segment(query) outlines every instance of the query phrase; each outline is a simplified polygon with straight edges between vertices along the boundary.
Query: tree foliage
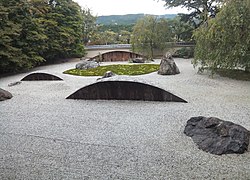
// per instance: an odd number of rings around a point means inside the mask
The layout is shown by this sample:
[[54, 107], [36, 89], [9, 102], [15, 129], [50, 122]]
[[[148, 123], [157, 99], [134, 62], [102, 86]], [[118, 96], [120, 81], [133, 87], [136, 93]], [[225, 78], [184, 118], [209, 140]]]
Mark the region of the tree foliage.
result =
[[90, 42], [92, 37], [97, 30], [96, 21], [97, 17], [96, 17], [91, 14], [91, 10], [89, 9], [84, 9], [82, 15], [83, 13], [83, 26], [84, 44], [86, 44]]
[[143, 53], [145, 55], [151, 60], [154, 56], [154, 50], [156, 49], [163, 50], [166, 46], [166, 42], [167, 42], [171, 41], [172, 35], [171, 30], [166, 19], [158, 19], [157, 17], [148, 15], [143, 18], [137, 21], [136, 26], [135, 24], [131, 39], [132, 46], [134, 51], [137, 52]]
[[97, 25], [95, 31], [94, 30], [88, 44], [125, 44], [130, 43], [130, 38], [132, 31], [134, 25], [130, 24], [131, 25]]
[[37, 57], [38, 55], [36, 51], [37, 49], [31, 44], [30, 50], [28, 50], [28, 43], [32, 42], [34, 38], [39, 40], [43, 38], [39, 34], [35, 33], [36, 28], [34, 24], [35, 22], [31, 18], [28, 6], [28, 2], [21, 0], [2, 0], [0, 3], [0, 11], [1, 15], [0, 28], [0, 66], [1, 72], [8, 72], [14, 68], [17, 70], [24, 68], [29, 68], [35, 63], [41, 62], [44, 59], [41, 57]]
[[118, 34], [110, 30], [107, 30], [103, 32], [95, 32], [93, 35], [91, 39], [91, 42], [89, 44], [107, 45], [108, 44], [117, 44], [118, 42]]
[[172, 33], [175, 37], [175, 39], [177, 42], [182, 41], [187, 41], [185, 42], [192, 41], [192, 35], [194, 28], [190, 23], [183, 21], [182, 22], [182, 17], [179, 15], [173, 19], [169, 20], [169, 26], [171, 27]]
[[197, 27], [204, 22], [206, 22], [208, 17], [212, 16], [214, 17], [219, 10], [219, 4], [224, 0], [161, 0], [166, 2], [165, 6], [169, 8], [176, 7], [180, 6], [186, 8], [191, 11], [192, 9], [192, 12], [191, 13], [187, 15], [183, 14], [182, 16], [182, 20], [192, 22], [195, 27]]
[[84, 38], [84, 21], [86, 21], [86, 16], [90, 17], [91, 15], [82, 10], [79, 5], [71, 0], [1, 0], [0, 3], [0, 73], [12, 72], [31, 68], [45, 61], [50, 61], [56, 58], [61, 58], [84, 55], [83, 36]]
[[135, 24], [118, 25], [114, 24], [116, 25], [111, 24], [105, 25], [106, 24], [101, 24], [99, 25], [98, 26], [97, 32], [98, 30], [98, 32], [102, 32], [107, 31], [107, 30], [112, 31], [116, 33], [120, 33], [120, 31], [126, 31], [131, 32], [133, 31], [133, 27]]
[[194, 64], [197, 65], [201, 62], [202, 68], [207, 67], [215, 71], [218, 68], [225, 68], [229, 69], [234, 68], [244, 68], [249, 71], [250, 63], [250, 0], [228, 0], [225, 4], [221, 11], [217, 14], [216, 18], [210, 19], [207, 24], [205, 24], [196, 30], [194, 36], [196, 41], [195, 56]]

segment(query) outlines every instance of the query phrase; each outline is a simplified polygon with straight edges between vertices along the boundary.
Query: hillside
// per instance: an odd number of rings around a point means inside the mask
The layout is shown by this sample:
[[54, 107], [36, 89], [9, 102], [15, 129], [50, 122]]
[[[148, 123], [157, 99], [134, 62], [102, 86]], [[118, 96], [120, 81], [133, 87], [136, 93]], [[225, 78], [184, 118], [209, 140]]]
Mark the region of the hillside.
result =
[[[134, 24], [138, 21], [137, 20], [145, 16], [145, 14], [129, 14], [125, 15], [119, 15], [101, 16], [97, 17], [97, 24], [101, 24], [108, 25], [112, 24], [123, 25]], [[154, 15], [160, 18], [167, 18], [171, 19], [175, 17], [177, 15], [175, 14], [167, 14], [163, 15]]]

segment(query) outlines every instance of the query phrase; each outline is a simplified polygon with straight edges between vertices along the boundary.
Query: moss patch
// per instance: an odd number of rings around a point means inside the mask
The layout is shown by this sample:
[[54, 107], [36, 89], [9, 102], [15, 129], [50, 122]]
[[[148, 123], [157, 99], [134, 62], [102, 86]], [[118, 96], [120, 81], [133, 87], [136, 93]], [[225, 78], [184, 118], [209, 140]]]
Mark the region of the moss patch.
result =
[[225, 69], [219, 69], [215, 71], [217, 72], [216, 73], [220, 75], [221, 76], [230, 78], [239, 80], [250, 81], [250, 73], [248, 72], [246, 72], [242, 70]]
[[99, 66], [100, 67], [85, 70], [73, 69], [68, 70], [63, 72], [63, 73], [68, 74], [82, 76], [103, 76], [107, 71], [111, 71], [116, 74], [121, 75], [136, 75], [147, 74], [159, 70], [159, 65], [157, 64], [145, 64], [133, 65], [135, 64], [130, 65], [126, 64], [127, 65], [121, 64], [115, 64], [117, 65]]

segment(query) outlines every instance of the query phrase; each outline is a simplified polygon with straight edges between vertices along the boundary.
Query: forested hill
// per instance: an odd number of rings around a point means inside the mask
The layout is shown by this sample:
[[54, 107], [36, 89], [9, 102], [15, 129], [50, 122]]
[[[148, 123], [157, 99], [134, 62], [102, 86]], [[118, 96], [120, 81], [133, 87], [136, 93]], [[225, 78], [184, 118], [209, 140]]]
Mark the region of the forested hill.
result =
[[[97, 24], [101, 24], [108, 25], [112, 24], [123, 25], [134, 24], [138, 21], [137, 20], [145, 16], [145, 14], [129, 14], [125, 15], [119, 15], [101, 16], [97, 17]], [[154, 15], [157, 16], [160, 18], [167, 18], [172, 19], [177, 15], [175, 14], [167, 14], [163, 15]]]

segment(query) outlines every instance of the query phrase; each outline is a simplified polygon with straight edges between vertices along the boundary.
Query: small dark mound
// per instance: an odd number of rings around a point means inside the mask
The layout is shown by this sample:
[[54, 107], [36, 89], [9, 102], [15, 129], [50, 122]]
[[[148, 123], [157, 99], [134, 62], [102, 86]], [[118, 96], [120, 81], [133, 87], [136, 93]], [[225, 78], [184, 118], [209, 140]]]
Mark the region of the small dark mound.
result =
[[141, 101], [163, 101], [178, 102], [182, 102], [186, 103], [188, 102], [160, 88], [151, 85], [138, 82], [126, 81], [103, 81], [101, 82], [97, 82], [93, 84], [89, 85], [78, 90], [74, 93], [67, 97], [66, 99], [73, 99], [96, 100], [136, 100]]
[[30, 74], [24, 77], [21, 81], [59, 81], [64, 80], [54, 75], [45, 73], [33, 73], [31, 74]]

